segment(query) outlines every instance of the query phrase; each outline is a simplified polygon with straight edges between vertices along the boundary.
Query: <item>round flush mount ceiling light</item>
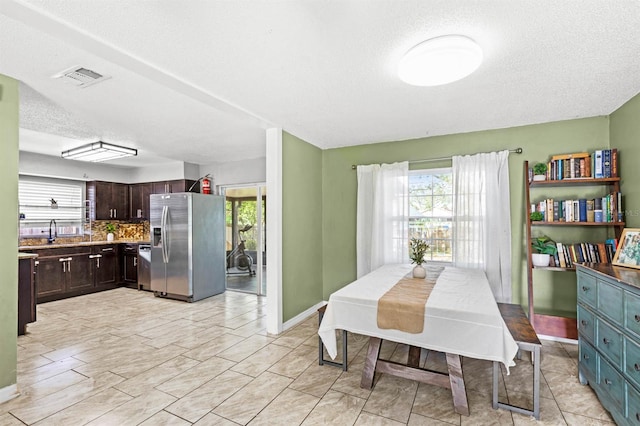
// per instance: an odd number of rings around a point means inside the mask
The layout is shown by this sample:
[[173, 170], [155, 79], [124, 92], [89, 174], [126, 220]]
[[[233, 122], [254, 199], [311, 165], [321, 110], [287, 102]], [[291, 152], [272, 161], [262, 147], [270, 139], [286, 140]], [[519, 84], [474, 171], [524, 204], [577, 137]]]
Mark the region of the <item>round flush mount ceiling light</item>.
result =
[[468, 37], [460, 35], [446, 35], [427, 40], [415, 46], [407, 52], [399, 63], [398, 72], [400, 79], [409, 84], [419, 86], [436, 86], [450, 83], [461, 79], [473, 73], [481, 64], [483, 57], [482, 51], [478, 44]]

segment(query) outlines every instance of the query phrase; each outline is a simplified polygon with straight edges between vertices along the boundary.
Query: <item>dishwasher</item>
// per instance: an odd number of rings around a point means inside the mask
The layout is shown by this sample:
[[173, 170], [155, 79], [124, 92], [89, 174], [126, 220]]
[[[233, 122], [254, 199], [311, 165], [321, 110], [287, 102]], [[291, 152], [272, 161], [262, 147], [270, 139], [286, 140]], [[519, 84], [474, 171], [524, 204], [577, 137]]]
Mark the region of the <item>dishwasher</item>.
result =
[[139, 244], [138, 249], [138, 290], [151, 290], [150, 283], [151, 251], [151, 247], [150, 244]]

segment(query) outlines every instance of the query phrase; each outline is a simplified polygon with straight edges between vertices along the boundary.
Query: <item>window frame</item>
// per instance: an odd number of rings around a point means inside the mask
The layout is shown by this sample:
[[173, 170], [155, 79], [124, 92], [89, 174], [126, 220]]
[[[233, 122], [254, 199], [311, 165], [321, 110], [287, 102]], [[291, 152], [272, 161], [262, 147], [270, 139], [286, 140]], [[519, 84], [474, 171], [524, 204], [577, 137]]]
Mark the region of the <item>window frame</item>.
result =
[[[450, 236], [446, 239], [449, 243], [450, 251], [449, 260], [441, 260], [433, 258], [433, 252], [431, 247], [427, 253], [428, 257], [426, 262], [445, 265], [451, 265], [453, 262], [454, 240], [453, 235], [454, 230], [453, 227], [453, 211], [450, 217], [446, 218], [450, 224], [451, 228]], [[434, 168], [414, 169], [409, 171], [409, 182], [412, 175], [426, 175], [449, 174], [453, 179], [453, 171], [452, 167], [443, 167], [439, 168]], [[407, 201], [409, 204], [408, 212], [409, 212], [408, 218], [409, 224], [408, 229], [410, 241], [412, 229], [411, 225], [412, 219], [423, 217], [426, 218], [439, 218], [446, 219], [442, 216], [411, 216], [411, 199], [416, 196], [412, 197], [411, 186], [409, 183]], [[433, 246], [433, 237], [424, 240], [432, 246]], [[454, 196], [453, 182], [452, 181], [451, 192], [451, 197]], [[430, 196], [433, 197], [433, 189]], [[436, 240], [443, 240], [441, 237]]]

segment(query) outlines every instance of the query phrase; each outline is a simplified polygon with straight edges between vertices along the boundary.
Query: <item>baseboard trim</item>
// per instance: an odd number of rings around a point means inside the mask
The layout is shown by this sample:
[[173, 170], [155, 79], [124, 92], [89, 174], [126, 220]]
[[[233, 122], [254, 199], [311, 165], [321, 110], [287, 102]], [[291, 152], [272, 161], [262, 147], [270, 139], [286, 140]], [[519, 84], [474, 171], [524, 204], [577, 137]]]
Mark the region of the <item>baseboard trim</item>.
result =
[[18, 391], [17, 384], [13, 384], [0, 389], [0, 404], [1, 404], [15, 398], [19, 396], [20, 394]]
[[285, 331], [304, 321], [310, 316], [316, 313], [318, 308], [319, 308], [327, 303], [323, 301], [311, 307], [294, 317], [287, 321], [283, 325], [283, 331]]

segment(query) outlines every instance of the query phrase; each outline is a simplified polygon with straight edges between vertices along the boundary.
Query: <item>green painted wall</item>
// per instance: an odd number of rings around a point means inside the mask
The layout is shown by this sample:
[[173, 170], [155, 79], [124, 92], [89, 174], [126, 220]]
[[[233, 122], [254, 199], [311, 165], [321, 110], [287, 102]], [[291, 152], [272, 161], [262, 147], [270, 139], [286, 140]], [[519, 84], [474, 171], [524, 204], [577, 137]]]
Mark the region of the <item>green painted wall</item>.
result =
[[0, 200], [0, 221], [3, 225], [0, 229], [0, 270], [2, 274], [0, 281], [0, 390], [16, 383], [17, 347], [17, 296], [18, 264], [17, 260], [18, 246], [18, 223], [17, 219], [18, 193], [18, 106], [19, 102], [17, 81], [0, 74], [0, 183]]
[[[330, 294], [356, 278], [356, 195], [357, 185], [356, 174], [350, 165], [445, 157], [454, 155], [493, 151], [521, 147], [525, 150], [521, 155], [511, 154], [509, 160], [511, 192], [513, 302], [526, 303], [526, 257], [524, 242], [524, 199], [523, 162], [547, 161], [551, 154], [592, 150], [609, 146], [609, 122], [607, 117], [591, 118], [487, 131], [333, 149], [323, 151], [323, 259], [323, 297], [326, 301]], [[576, 302], [575, 273], [543, 273], [536, 279], [535, 308], [541, 312], [575, 315]], [[413, 164], [412, 169], [450, 166], [450, 160], [437, 163]], [[573, 230], [562, 238], [584, 238]]]
[[322, 150], [283, 131], [282, 140], [282, 186], [282, 291], [283, 321], [287, 321], [322, 300], [323, 281], [322, 276], [323, 255], [322, 244], [323, 236], [322, 227]]
[[636, 96], [627, 102], [610, 116], [610, 133], [611, 147], [619, 150], [620, 155], [621, 191], [623, 195], [623, 206], [625, 213], [626, 228], [640, 228], [640, 184], [640, 169], [636, 162], [640, 156], [640, 94]]

